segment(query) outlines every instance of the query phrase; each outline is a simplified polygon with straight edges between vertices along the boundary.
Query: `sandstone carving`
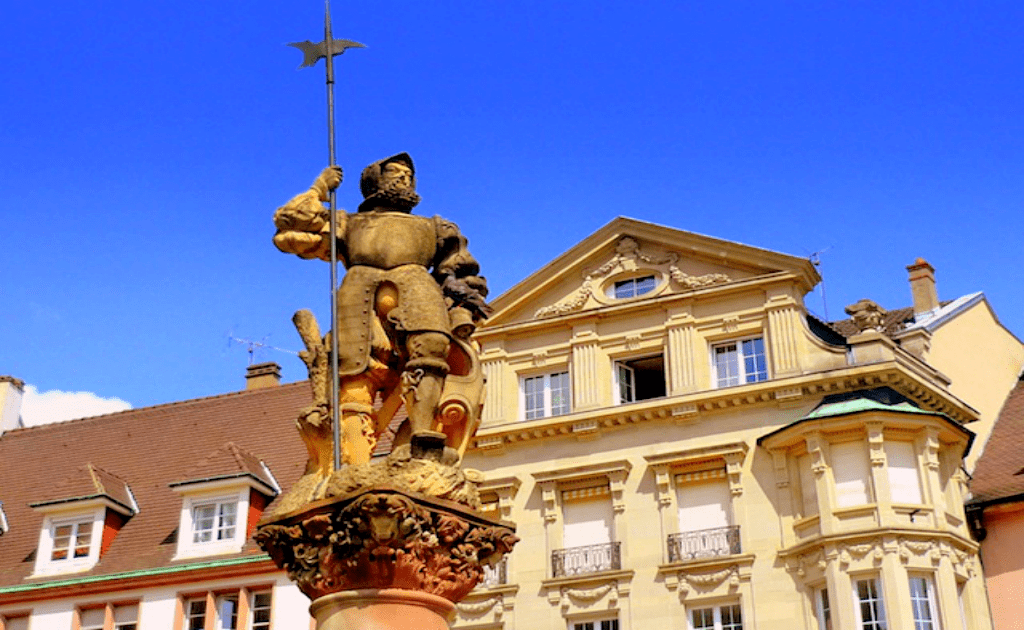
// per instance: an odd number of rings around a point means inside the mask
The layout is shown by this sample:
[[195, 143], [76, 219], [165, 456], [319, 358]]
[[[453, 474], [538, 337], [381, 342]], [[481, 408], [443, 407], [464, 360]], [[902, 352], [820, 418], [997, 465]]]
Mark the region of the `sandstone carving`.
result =
[[884, 318], [887, 311], [873, 301], [868, 299], [862, 299], [851, 305], [847, 306], [844, 310], [852, 319], [859, 332], [872, 331], [882, 331]]
[[[321, 609], [362, 589], [397, 589], [458, 602], [481, 580], [484, 566], [498, 562], [517, 541], [511, 524], [479, 514], [478, 475], [459, 466], [479, 421], [485, 392], [477, 345], [470, 338], [477, 325], [490, 314], [486, 283], [457, 226], [439, 217], [416, 217], [410, 212], [418, 202], [412, 158], [402, 153], [367, 166], [359, 183], [364, 200], [356, 213], [337, 212], [332, 234], [330, 212], [323, 204], [343, 179], [340, 167], [327, 167], [307, 191], [296, 196], [274, 214], [276, 247], [304, 258], [330, 259], [331, 238], [347, 273], [336, 293], [336, 329], [324, 334], [310, 311], [298, 311], [292, 319], [306, 348], [300, 355], [308, 370], [313, 402], [298, 413], [297, 426], [309, 453], [304, 475], [273, 504], [254, 534], [258, 543], [310, 598], [320, 598]], [[332, 335], [337, 335], [340, 445], [334, 445], [331, 371]], [[404, 404], [406, 415], [388, 456], [372, 459], [379, 438]], [[342, 466], [335, 470], [335, 448], [340, 449]]]
[[655, 257], [641, 251], [640, 244], [633, 238], [625, 236], [618, 241], [615, 255], [605, 263], [585, 276], [582, 285], [567, 297], [557, 303], [537, 310], [534, 317], [539, 319], [563, 315], [582, 310], [592, 298], [598, 298], [600, 294], [597, 284], [602, 279], [623, 268], [624, 263], [631, 261], [646, 268], [664, 267], [667, 276], [678, 289], [691, 290], [729, 282], [729, 276], [719, 273], [714, 273], [695, 276], [687, 274], [678, 268], [677, 264], [681, 256], [675, 252], [667, 252], [661, 256]]

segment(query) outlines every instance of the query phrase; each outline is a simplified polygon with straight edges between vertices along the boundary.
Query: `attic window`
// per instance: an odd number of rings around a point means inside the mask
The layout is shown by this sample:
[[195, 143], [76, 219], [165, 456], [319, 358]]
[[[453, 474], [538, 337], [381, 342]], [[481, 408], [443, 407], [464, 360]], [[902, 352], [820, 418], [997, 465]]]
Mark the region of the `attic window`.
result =
[[648, 275], [639, 277], [616, 281], [612, 288], [612, 297], [616, 299], [624, 299], [636, 297], [652, 292], [657, 287], [657, 282], [654, 275]]

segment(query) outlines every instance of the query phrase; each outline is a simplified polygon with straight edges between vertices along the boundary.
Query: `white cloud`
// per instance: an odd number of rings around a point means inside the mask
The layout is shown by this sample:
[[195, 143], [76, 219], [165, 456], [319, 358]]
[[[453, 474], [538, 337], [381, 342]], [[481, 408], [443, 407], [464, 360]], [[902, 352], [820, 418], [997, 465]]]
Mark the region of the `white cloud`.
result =
[[131, 404], [118, 398], [103, 398], [91, 392], [68, 392], [57, 390], [39, 392], [35, 386], [26, 385], [22, 401], [21, 417], [26, 427], [98, 415], [131, 409]]

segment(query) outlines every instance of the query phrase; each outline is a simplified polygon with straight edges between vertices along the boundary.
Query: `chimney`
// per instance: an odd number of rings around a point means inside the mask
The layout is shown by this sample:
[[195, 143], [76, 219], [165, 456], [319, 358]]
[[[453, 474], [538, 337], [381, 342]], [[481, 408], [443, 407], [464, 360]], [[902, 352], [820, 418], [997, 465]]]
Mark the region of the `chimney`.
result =
[[12, 429], [24, 426], [21, 419], [21, 406], [24, 389], [24, 381], [11, 376], [0, 375], [0, 434]]
[[922, 258], [917, 258], [913, 264], [906, 267], [909, 273], [909, 280], [912, 294], [914, 314], [918, 316], [933, 310], [939, 306], [938, 298], [934, 274], [934, 268]]
[[281, 378], [281, 367], [277, 364], [273, 362], [264, 362], [266, 363], [253, 364], [248, 366], [246, 374], [246, 390], [260, 389], [277, 386]]

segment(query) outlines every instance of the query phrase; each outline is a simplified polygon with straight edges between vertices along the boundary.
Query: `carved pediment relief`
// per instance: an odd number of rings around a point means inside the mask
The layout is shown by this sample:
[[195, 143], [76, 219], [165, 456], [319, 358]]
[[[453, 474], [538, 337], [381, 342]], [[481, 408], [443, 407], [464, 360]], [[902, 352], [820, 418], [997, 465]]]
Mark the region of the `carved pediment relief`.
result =
[[[684, 292], [729, 282], [733, 279], [725, 273], [690, 274], [681, 268], [682, 254], [669, 250], [660, 250], [644, 245], [632, 237], [624, 236], [617, 241], [614, 254], [602, 265], [586, 273], [580, 286], [565, 297], [554, 304], [540, 308], [535, 312], [534, 317], [540, 319], [568, 314], [589, 308], [612, 304], [633, 297], [653, 297], [669, 291]], [[625, 297], [616, 297], [616, 289], [626, 288]]]

